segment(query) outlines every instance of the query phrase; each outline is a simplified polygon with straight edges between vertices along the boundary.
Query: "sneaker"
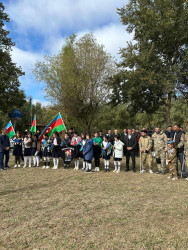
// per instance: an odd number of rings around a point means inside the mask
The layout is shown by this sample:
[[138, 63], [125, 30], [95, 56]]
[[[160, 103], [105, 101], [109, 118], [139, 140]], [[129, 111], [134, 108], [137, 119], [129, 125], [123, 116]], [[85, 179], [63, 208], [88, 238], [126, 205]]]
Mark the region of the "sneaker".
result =
[[42, 169], [45, 169], [46, 167], [47, 166], [43, 166]]
[[120, 173], [120, 172], [119, 168], [116, 172], [116, 173]]
[[177, 177], [173, 177], [172, 180], [175, 181], [173, 180], [178, 180], [178, 178]]
[[29, 165], [29, 168], [31, 168], [31, 165]]
[[104, 172], [107, 172], [107, 169], [104, 169]]
[[165, 172], [163, 171], [160, 173], [163, 175], [165, 175]]
[[97, 167], [95, 167], [94, 171], [96, 172], [97, 171]]
[[149, 173], [152, 174], [153, 174], [153, 172], [150, 168]]
[[57, 169], [55, 165], [52, 169]]
[[17, 168], [17, 164], [13, 167], [16, 168]]
[[18, 167], [19, 168], [22, 166], [19, 164]]
[[161, 171], [158, 171], [157, 174], [161, 174]]
[[46, 169], [50, 169], [50, 166], [46, 166]]
[[115, 173], [117, 170], [118, 169], [114, 169], [113, 172]]
[[0, 168], [0, 171], [5, 171], [7, 169], [3, 168]]
[[28, 166], [24, 165], [23, 168], [26, 168]]
[[146, 173], [146, 171], [145, 170], [141, 170], [140, 173]]
[[72, 170], [77, 170], [77, 167], [76, 167]]
[[31, 166], [34, 167], [36, 167], [36, 165]]
[[76, 170], [79, 170], [79, 167], [76, 167]]
[[101, 171], [100, 170], [99, 166], [97, 169], [97, 172]]
[[93, 171], [89, 169], [85, 171], [87, 172], [85, 173], [91, 173]]
[[81, 171], [85, 171], [85, 168], [82, 168]]
[[172, 177], [170, 176], [166, 177], [169, 179], [172, 179]]

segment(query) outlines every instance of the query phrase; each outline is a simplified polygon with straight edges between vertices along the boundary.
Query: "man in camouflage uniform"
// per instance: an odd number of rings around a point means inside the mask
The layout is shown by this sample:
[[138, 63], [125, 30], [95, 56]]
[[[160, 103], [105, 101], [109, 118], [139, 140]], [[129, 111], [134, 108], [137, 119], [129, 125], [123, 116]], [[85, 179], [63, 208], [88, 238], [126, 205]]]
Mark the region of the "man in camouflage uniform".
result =
[[154, 144], [155, 157], [156, 159], [158, 170], [158, 174], [165, 174], [166, 168], [166, 159], [167, 145], [167, 141], [168, 141], [166, 136], [164, 132], [158, 127], [155, 128], [155, 132], [152, 136], [152, 137]]
[[[187, 122], [186, 127], [187, 132], [184, 134], [182, 134], [181, 139], [181, 141], [184, 145], [184, 149], [185, 163], [184, 162], [185, 166], [185, 169], [188, 169], [188, 124]], [[188, 178], [187, 179], [188, 181]]]
[[149, 167], [149, 171], [152, 175], [153, 171], [152, 170], [152, 152], [151, 154], [152, 144], [153, 144], [152, 141], [151, 137], [148, 136], [146, 130], [142, 130], [141, 133], [142, 136], [141, 137], [139, 142], [139, 146], [141, 154], [141, 164], [142, 168], [141, 173], [145, 173], [146, 172], [145, 167], [146, 169], [146, 163], [147, 163]]

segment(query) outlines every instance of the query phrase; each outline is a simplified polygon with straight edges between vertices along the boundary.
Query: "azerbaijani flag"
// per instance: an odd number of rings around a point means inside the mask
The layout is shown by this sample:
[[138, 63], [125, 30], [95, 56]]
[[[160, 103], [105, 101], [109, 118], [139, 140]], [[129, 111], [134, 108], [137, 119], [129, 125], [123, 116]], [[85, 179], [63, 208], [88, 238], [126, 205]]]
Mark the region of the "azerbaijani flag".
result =
[[27, 111], [31, 108], [32, 102], [32, 98], [30, 98], [27, 109]]
[[40, 136], [39, 135], [39, 139], [41, 142], [43, 138], [45, 133], [47, 133], [50, 138], [54, 132], [55, 131], [60, 132], [64, 130], [66, 130], [66, 128], [63, 121], [60, 112], [45, 128], [42, 132]]
[[33, 124], [32, 122], [31, 130], [30, 128], [31, 133], [36, 133], [36, 115], [34, 115]]
[[15, 132], [12, 124], [10, 120], [9, 122], [5, 128], [7, 129], [7, 135], [10, 139], [11, 138], [15, 135]]

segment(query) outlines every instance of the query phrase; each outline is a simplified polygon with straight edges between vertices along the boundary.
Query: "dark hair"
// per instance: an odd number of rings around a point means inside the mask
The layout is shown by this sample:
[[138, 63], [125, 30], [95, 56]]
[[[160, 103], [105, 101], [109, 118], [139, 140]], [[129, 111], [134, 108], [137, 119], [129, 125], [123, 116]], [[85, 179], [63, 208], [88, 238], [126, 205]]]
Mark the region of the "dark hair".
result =
[[180, 128], [180, 124], [174, 124], [174, 126], [178, 126], [176, 127]]
[[69, 127], [69, 130], [73, 130], [72, 126], [70, 129]]
[[69, 133], [67, 132], [64, 134], [69, 136]]
[[46, 133], [43, 135], [48, 137], [48, 134]]
[[168, 128], [173, 126], [169, 125]]
[[29, 132], [27, 133], [27, 137], [28, 135], [32, 136], [32, 134], [33, 133]]
[[56, 131], [55, 131], [52, 133], [58, 136], [56, 137], [59, 137], [59, 133]]
[[76, 131], [73, 133], [78, 135], [78, 132]]
[[89, 133], [88, 133], [85, 135], [90, 137], [88, 138], [91, 138], [91, 134]]
[[109, 140], [109, 136], [108, 135], [104, 135], [104, 139], [105, 137], [108, 141]]
[[119, 135], [115, 135], [114, 138], [117, 138], [119, 141], [120, 137]]
[[36, 136], [34, 137], [38, 138], [38, 134], [36, 133], [34, 133], [33, 136]]

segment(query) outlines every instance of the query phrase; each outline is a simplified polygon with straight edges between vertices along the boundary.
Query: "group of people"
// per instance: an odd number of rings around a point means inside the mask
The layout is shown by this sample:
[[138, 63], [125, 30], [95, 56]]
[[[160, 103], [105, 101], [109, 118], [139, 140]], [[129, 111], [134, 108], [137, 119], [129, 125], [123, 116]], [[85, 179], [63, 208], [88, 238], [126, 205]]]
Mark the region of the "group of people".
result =
[[[82, 160], [82, 165], [81, 170], [88, 173], [92, 172], [92, 161], [94, 157], [95, 172], [100, 171], [101, 165], [100, 161], [102, 157], [104, 161], [104, 172], [110, 172], [109, 163], [113, 156], [114, 168], [113, 172], [120, 173], [121, 163], [124, 155], [126, 158], [125, 172], [130, 170], [130, 157], [132, 161], [132, 171], [136, 173], [136, 157], [140, 156], [140, 173], [146, 173], [147, 168], [152, 175], [153, 171], [153, 159], [156, 159], [158, 173], [163, 175], [167, 173], [167, 165], [169, 169], [169, 178], [176, 181], [181, 175], [182, 179], [187, 177], [186, 168], [188, 165], [188, 123], [186, 126], [187, 132], [183, 132], [179, 124], [175, 124], [172, 129], [170, 125], [164, 133], [158, 126], [153, 130], [142, 128], [141, 132], [130, 128], [128, 129], [124, 129], [122, 134], [119, 134], [117, 129], [112, 133], [110, 129], [104, 136], [101, 130], [98, 134], [96, 131], [92, 137], [90, 133], [82, 133], [80, 137], [76, 130], [75, 132], [71, 129], [64, 134], [63, 138], [60, 137], [58, 132], [54, 132], [51, 138], [49, 138], [47, 132], [39, 141], [39, 133], [34, 134], [28, 133], [22, 138], [21, 133], [17, 132], [14, 141], [13, 155], [15, 156], [15, 167], [21, 167], [21, 159], [24, 163], [23, 168], [30, 167], [39, 167], [40, 159], [43, 161], [43, 169], [49, 169], [50, 167], [51, 161], [53, 161], [53, 169], [57, 169], [59, 166], [59, 157], [63, 159], [65, 169], [70, 168], [71, 161], [74, 160], [74, 170], [80, 170], [80, 157]], [[6, 133], [7, 133], [6, 129], [2, 129], [2, 135], [0, 135], [0, 169], [4, 170], [8, 168], [10, 145], [10, 141]]]

